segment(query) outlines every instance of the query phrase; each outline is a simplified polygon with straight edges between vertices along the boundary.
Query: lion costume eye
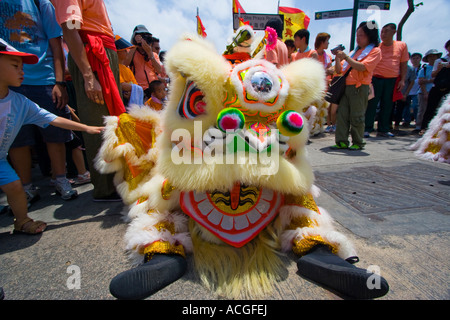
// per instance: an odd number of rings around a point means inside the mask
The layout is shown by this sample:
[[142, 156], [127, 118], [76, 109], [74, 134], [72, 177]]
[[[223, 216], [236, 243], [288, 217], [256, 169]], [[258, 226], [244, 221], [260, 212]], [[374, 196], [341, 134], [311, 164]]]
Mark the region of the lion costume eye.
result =
[[203, 92], [199, 89], [197, 87], [193, 81], [187, 81], [184, 93], [183, 94], [178, 105], [178, 113], [182, 118], [193, 119], [206, 112], [205, 109], [206, 104], [203, 100], [204, 96]]

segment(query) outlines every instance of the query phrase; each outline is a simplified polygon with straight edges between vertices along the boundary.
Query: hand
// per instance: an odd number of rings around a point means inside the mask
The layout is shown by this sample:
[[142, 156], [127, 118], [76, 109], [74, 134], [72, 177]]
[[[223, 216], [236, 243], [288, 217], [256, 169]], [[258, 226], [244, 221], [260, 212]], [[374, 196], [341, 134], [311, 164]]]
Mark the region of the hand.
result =
[[123, 98], [129, 100], [131, 97], [131, 91], [122, 91]]
[[404, 80], [400, 80], [397, 86], [397, 90], [399, 91], [403, 91], [401, 90], [403, 89], [405, 85], [405, 81]]
[[153, 56], [153, 52], [152, 45], [148, 44], [143, 38], [141, 42], [142, 47], [147, 53], [149, 56], [149, 58], [152, 58]]
[[102, 87], [93, 74], [91, 76], [85, 77], [85, 91], [88, 98], [94, 102], [98, 104], [104, 104], [104, 100], [102, 92]]
[[336, 54], [336, 58], [339, 58], [340, 60], [344, 60], [348, 57], [346, 53], [342, 51], [337, 51]]
[[87, 126], [86, 131], [89, 134], [100, 134], [105, 128], [106, 127], [101, 127]]
[[53, 88], [52, 93], [52, 97], [53, 103], [57, 103], [57, 109], [62, 109], [67, 105], [69, 100], [66, 88], [63, 86], [56, 84]]

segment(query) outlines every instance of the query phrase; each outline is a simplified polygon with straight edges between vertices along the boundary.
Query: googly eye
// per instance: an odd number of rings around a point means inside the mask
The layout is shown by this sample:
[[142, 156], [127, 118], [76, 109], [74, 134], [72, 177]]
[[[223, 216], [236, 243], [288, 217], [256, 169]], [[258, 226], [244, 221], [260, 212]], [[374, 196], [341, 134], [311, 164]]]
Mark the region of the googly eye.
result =
[[197, 88], [194, 82], [188, 81], [186, 85], [185, 91], [179, 103], [178, 108], [178, 113], [182, 118], [193, 119], [202, 114], [206, 112], [205, 110], [206, 104], [203, 99], [204, 95], [202, 91]]
[[287, 110], [280, 115], [277, 120], [277, 127], [281, 134], [285, 136], [293, 136], [299, 134], [303, 130], [304, 122], [302, 116], [297, 112], [291, 110]]
[[228, 130], [238, 131], [244, 129], [245, 119], [244, 114], [239, 110], [235, 108], [228, 108], [223, 110], [218, 114], [217, 121], [217, 125], [220, 130], [224, 132]]

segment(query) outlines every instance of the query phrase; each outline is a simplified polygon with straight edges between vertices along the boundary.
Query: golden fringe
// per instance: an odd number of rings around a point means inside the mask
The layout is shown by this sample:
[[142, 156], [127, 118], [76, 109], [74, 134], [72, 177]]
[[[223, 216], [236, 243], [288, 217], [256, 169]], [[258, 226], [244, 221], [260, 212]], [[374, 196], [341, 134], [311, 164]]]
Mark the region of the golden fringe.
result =
[[274, 283], [287, 278], [288, 272], [281, 258], [280, 245], [278, 237], [270, 224], [254, 239], [241, 248], [235, 248], [224, 243], [220, 244], [213, 243], [206, 241], [202, 238], [202, 233], [207, 231], [198, 225], [194, 220], [190, 219], [189, 225], [193, 246], [193, 253], [195, 268], [203, 284], [215, 293], [228, 299], [259, 299], [273, 292]]

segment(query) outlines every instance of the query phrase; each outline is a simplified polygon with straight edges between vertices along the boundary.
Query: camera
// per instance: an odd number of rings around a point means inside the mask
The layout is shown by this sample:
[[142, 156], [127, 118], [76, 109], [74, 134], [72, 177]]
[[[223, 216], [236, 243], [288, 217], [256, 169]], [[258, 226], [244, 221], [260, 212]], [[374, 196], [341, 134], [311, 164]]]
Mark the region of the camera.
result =
[[334, 55], [336, 55], [337, 51], [343, 51], [345, 50], [345, 46], [344, 46], [341, 44], [339, 44], [339, 45], [331, 50], [331, 53]]
[[[141, 33], [137, 34], [140, 35], [144, 41], [145, 41], [149, 44], [151, 44], [153, 39], [152, 36], [152, 34], [148, 33]], [[142, 46], [142, 44], [140, 43], [138, 43], [138, 46]]]

